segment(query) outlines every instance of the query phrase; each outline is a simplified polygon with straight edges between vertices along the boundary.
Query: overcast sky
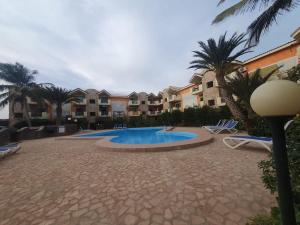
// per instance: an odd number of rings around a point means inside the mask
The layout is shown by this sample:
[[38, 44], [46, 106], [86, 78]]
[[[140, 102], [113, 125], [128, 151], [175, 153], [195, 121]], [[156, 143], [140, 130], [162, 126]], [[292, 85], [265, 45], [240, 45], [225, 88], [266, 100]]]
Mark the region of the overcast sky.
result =
[[[205, 1], [201, 0], [59, 0], [0, 0], [0, 61], [11, 63], [19, 62], [31, 69], [35, 69], [39, 71], [37, 82], [50, 82], [71, 89], [79, 87], [83, 89], [94, 88], [99, 90], [104, 89], [118, 93], [128, 93], [134, 91], [156, 92], [170, 85], [185, 86], [194, 71], [187, 69], [192, 58], [192, 51], [198, 48], [197, 41], [204, 41], [211, 37], [216, 38], [227, 30], [229, 34], [236, 32], [244, 32], [247, 26], [255, 17], [257, 13], [248, 14], [244, 16], [233, 17], [221, 24], [211, 26], [214, 16], [225, 7], [217, 7], [218, 0]], [[290, 35], [299, 25], [298, 16], [300, 12], [299, 8], [279, 18], [278, 25], [273, 27], [264, 37], [254, 52], [241, 59], [245, 59], [291, 40]], [[6, 117], [6, 111], [1, 110], [0, 118]], [[233, 2], [229, 0], [229, 4]]]

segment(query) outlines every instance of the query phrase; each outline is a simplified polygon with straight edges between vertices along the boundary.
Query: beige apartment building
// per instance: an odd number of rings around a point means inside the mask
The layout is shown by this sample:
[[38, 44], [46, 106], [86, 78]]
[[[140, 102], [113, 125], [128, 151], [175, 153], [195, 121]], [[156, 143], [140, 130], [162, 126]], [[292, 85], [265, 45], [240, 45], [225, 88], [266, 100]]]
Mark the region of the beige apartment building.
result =
[[[179, 110], [184, 111], [185, 108], [194, 107], [202, 107], [205, 105], [212, 107], [218, 107], [226, 105], [219, 93], [218, 85], [214, 72], [202, 70], [193, 74], [188, 84], [183, 87], [170, 86], [161, 91], [157, 94], [141, 92], [139, 93], [133, 92], [127, 96], [119, 96], [110, 94], [108, 91], [104, 90], [99, 91], [94, 89], [83, 90], [79, 88], [72, 91], [72, 96], [77, 97], [80, 101], [70, 103], [63, 105], [63, 116], [77, 119], [82, 118], [86, 118], [90, 124], [95, 123], [97, 119], [102, 118], [136, 117], [139, 116], [157, 116], [164, 112], [171, 112], [175, 110]], [[279, 68], [278, 76], [283, 76], [288, 69], [300, 64], [300, 27], [291, 36], [293, 40], [285, 44], [270, 50], [264, 53], [249, 59], [241, 63], [245, 71], [251, 73], [260, 67], [262, 74], [266, 73], [276, 68]], [[55, 105], [50, 105], [42, 106], [28, 99], [29, 107], [29, 116], [33, 119], [48, 119], [52, 120], [56, 117], [55, 112]], [[10, 120], [22, 120], [24, 116], [21, 105], [22, 104], [16, 103], [13, 110], [10, 104], [9, 113]]]

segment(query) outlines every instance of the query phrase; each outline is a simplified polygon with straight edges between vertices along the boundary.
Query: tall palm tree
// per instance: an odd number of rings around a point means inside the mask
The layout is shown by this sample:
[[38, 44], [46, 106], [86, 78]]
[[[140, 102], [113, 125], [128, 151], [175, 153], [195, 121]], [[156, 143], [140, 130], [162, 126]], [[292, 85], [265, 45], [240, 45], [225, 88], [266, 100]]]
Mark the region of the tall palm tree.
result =
[[[29, 127], [31, 127], [31, 122], [29, 116], [29, 112], [28, 114], [29, 108], [27, 98], [33, 98], [34, 93], [32, 90], [37, 88], [40, 86], [35, 83], [35, 76], [38, 72], [35, 70], [30, 70], [25, 67], [21, 64], [17, 63], [16, 64], [0, 63], [0, 80], [4, 81], [7, 84], [0, 84], [0, 92], [2, 92], [0, 95], [0, 109], [10, 103], [10, 110], [14, 111], [14, 107], [16, 102], [20, 102], [22, 107], [23, 115], [28, 124]], [[12, 113], [10, 120], [10, 126], [12, 126], [15, 121], [14, 118], [14, 113]]]
[[[217, 17], [213, 20], [213, 24], [218, 23], [229, 17], [233, 15], [241, 14], [246, 12], [250, 12], [258, 8], [263, 9], [261, 8], [266, 8], [248, 27], [249, 38], [248, 43], [250, 45], [254, 45], [258, 43], [263, 32], [265, 32], [275, 23], [278, 16], [290, 11], [297, 6], [300, 1], [298, 0], [239, 0], [237, 3], [226, 9], [222, 12], [216, 16]], [[220, 0], [218, 5], [223, 3], [227, 0]]]
[[253, 92], [257, 88], [264, 83], [273, 75], [280, 69], [278, 67], [264, 75], [262, 74], [260, 69], [257, 69], [253, 74], [249, 74], [245, 72], [236, 71], [235, 76], [227, 77], [225, 86], [220, 86], [221, 89], [225, 89], [229, 93], [234, 96], [235, 96], [236, 102], [244, 111], [244, 113], [246, 116], [245, 120], [244, 120], [246, 127], [248, 130], [252, 128], [252, 123], [253, 119], [257, 117], [256, 113], [252, 109], [250, 103], [250, 99]]
[[63, 88], [54, 86], [53, 85], [51, 86], [47, 86], [40, 90], [41, 92], [40, 96], [43, 100], [44, 99], [53, 105], [54, 103], [56, 106], [56, 124], [59, 125], [61, 124], [62, 120], [62, 108], [63, 104], [68, 103], [72, 101], [77, 101], [79, 100], [75, 97], [73, 97], [69, 94], [72, 92], [68, 90]]
[[[193, 65], [188, 68], [203, 69], [215, 72], [217, 81], [220, 86], [226, 86], [225, 75], [229, 74], [234, 69], [234, 65], [238, 58], [243, 55], [249, 52], [250, 47], [244, 48], [240, 50], [236, 51], [237, 47], [245, 42], [244, 34], [237, 35], [236, 33], [231, 36], [227, 41], [226, 37], [226, 33], [220, 36], [218, 41], [211, 39], [208, 40], [207, 43], [200, 41], [199, 44], [201, 51], [192, 51], [195, 53], [194, 56], [197, 59], [189, 63]], [[239, 106], [234, 100], [231, 94], [225, 89], [220, 89], [220, 96], [224, 99], [232, 114], [236, 118], [244, 120], [245, 116], [242, 110]]]

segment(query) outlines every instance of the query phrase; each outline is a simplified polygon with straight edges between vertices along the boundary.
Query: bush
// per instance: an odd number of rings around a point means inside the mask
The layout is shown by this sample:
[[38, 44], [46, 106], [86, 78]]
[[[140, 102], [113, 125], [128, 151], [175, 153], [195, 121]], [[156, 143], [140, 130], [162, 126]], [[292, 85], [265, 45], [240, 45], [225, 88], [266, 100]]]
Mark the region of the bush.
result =
[[245, 225], [275, 225], [273, 220], [271, 216], [267, 215], [257, 215], [257, 216], [250, 218], [248, 223]]
[[[300, 175], [299, 177], [300, 171], [300, 118], [296, 118], [291, 126], [287, 131], [287, 151], [288, 155], [289, 167], [291, 179], [291, 183], [294, 196], [294, 202], [297, 220], [300, 225]], [[266, 188], [269, 189], [272, 194], [277, 193], [277, 183], [276, 172], [273, 157], [269, 158], [271, 159], [261, 161], [259, 164], [259, 168], [262, 169], [263, 174], [262, 177], [263, 182]], [[277, 207], [272, 209], [272, 217], [275, 225], [280, 224], [279, 220], [280, 216], [280, 212]]]

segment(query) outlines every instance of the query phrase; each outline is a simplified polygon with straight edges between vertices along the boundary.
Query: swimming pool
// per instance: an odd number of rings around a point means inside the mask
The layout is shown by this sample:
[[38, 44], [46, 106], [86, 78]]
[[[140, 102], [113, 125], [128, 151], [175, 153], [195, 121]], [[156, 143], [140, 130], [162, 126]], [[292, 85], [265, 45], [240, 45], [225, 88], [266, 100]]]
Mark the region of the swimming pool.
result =
[[188, 140], [193, 139], [198, 137], [198, 135], [194, 133], [188, 132], [164, 132], [162, 126], [158, 128], [130, 128], [126, 129], [109, 131], [96, 133], [79, 135], [79, 137], [83, 137], [92, 138], [104, 136], [114, 136], [110, 141], [115, 143], [122, 144], [155, 144], [175, 142]]

